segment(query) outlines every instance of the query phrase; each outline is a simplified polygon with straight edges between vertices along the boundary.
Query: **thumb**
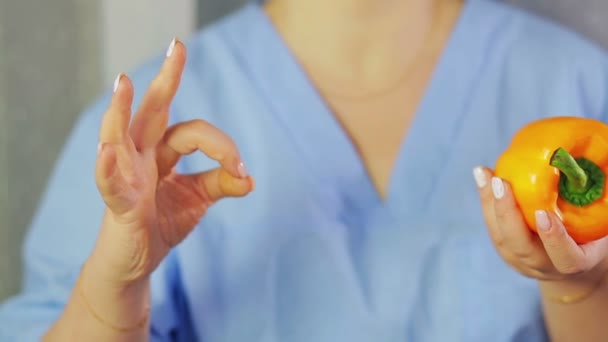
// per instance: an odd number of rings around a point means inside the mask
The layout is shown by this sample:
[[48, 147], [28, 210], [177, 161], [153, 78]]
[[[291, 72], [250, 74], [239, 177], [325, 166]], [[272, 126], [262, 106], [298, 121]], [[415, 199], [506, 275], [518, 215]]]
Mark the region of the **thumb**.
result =
[[569, 235], [566, 229], [559, 218], [555, 214], [542, 210], [536, 211], [536, 218], [539, 236], [543, 244], [548, 255], [552, 261], [556, 269], [563, 274], [575, 274], [586, 271], [593, 262], [585, 255], [584, 251]]
[[195, 174], [189, 175], [188, 176], [196, 186], [198, 186], [200, 191], [207, 194], [209, 196], [209, 200], [213, 203], [225, 197], [242, 197], [253, 191], [255, 187], [255, 180], [250, 176], [243, 178], [238, 178], [234, 177], [222, 168], [218, 168]]

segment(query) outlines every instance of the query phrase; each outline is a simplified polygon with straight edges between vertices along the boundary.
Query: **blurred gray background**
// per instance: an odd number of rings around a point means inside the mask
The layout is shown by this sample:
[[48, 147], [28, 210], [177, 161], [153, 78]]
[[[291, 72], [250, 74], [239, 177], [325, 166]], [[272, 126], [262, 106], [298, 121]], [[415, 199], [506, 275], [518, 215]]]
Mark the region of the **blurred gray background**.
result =
[[[192, 32], [243, 3], [247, 0], [128, 0], [55, 0], [51, 1], [29, 0], [0, 0], [0, 301], [18, 291], [21, 280], [21, 243], [57, 155], [79, 112], [121, 71], [128, 71], [151, 55], [163, 51], [173, 36], [187, 37]], [[512, 0], [511, 2], [560, 21], [608, 47], [608, 0]]]

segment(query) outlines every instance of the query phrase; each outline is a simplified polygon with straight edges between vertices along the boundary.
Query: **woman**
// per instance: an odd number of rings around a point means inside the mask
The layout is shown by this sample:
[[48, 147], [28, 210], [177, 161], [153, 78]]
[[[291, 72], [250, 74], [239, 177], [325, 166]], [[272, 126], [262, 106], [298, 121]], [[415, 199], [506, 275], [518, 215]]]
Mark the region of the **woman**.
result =
[[[605, 120], [606, 78], [605, 55], [599, 49], [558, 27], [498, 3], [480, 0], [320, 1], [275, 0], [262, 5], [254, 2], [185, 43], [174, 41], [164, 55], [131, 74], [118, 76], [113, 92], [102, 97], [79, 121], [58, 165], [25, 247], [26, 285], [23, 293], [3, 306], [1, 318], [6, 340], [89, 341], [197, 340], [210, 341], [546, 341], [605, 341], [603, 322], [608, 312], [606, 239], [577, 247], [554, 215], [538, 211], [539, 237], [528, 232], [506, 182], [492, 177], [491, 168], [474, 168], [478, 164], [491, 166], [522, 124], [550, 115], [582, 115]], [[478, 190], [469, 173], [473, 168]], [[565, 295], [576, 300], [566, 305]]]

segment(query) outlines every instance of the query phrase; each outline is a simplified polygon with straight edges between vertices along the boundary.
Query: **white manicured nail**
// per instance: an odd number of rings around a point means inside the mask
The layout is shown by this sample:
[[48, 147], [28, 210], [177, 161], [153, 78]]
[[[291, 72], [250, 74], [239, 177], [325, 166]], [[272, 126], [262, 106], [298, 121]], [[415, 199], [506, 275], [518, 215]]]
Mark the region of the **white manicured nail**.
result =
[[486, 176], [482, 168], [480, 167], [475, 167], [473, 170], [473, 175], [476, 183], [479, 188], [481, 188], [485, 187], [487, 183]]
[[174, 37], [170, 44], [168, 48], [166, 53], [166, 57], [170, 57], [173, 53], [176, 44], [176, 40]]
[[238, 169], [239, 175], [243, 178], [249, 177], [248, 176], [249, 174], [246, 167], [243, 162], [240, 162], [238, 165]]
[[121, 72], [116, 78], [113, 85], [113, 92], [116, 93], [120, 84], [121, 79], [123, 74]]
[[504, 195], [504, 185], [503, 181], [499, 178], [497, 177], [493, 177], [491, 183], [494, 196], [497, 199], [501, 199]]
[[548, 215], [546, 211], [542, 210], [538, 210], [535, 212], [535, 216], [537, 227], [541, 230], [546, 232], [550, 230], [551, 226], [551, 222]]

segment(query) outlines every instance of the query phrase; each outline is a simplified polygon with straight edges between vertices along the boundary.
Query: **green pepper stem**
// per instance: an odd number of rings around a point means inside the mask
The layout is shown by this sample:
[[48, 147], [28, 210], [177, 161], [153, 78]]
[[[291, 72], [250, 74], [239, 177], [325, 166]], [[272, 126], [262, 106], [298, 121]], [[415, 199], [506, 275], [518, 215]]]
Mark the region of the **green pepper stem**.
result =
[[580, 166], [570, 153], [568, 153], [565, 149], [560, 147], [554, 153], [550, 161], [550, 165], [555, 167], [560, 170], [563, 175], [567, 178], [566, 185], [568, 191], [575, 193], [583, 193], [588, 190], [588, 173], [582, 168]]
[[592, 161], [583, 157], [575, 159], [563, 148], [558, 148], [551, 157], [550, 165], [557, 168], [561, 171], [558, 188], [560, 198], [575, 206], [582, 207], [589, 205], [602, 198], [604, 191], [606, 175], [598, 165]]

